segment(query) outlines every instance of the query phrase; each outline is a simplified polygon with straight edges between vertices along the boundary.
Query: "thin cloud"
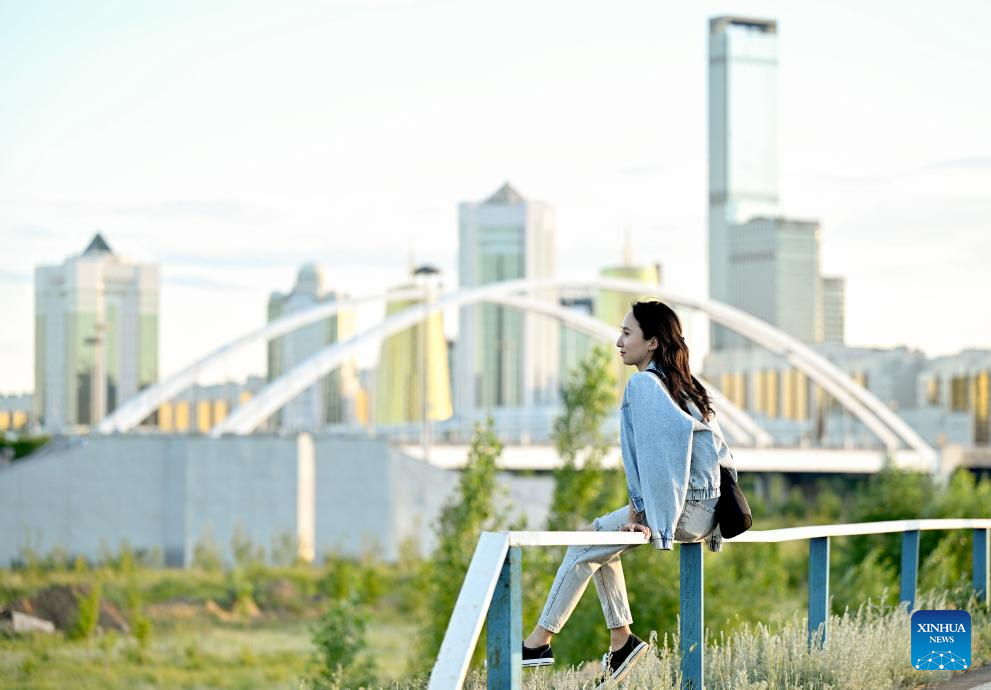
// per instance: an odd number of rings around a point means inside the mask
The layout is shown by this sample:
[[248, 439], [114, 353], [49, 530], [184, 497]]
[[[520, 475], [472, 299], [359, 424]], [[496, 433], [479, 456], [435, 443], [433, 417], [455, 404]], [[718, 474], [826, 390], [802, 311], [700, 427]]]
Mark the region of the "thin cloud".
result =
[[174, 221], [205, 220], [254, 225], [270, 225], [279, 220], [283, 215], [277, 210], [259, 205], [230, 200], [187, 200], [166, 200], [130, 203], [108, 203], [65, 200], [43, 201], [38, 204], [56, 211], [82, 215], [105, 215], [161, 221]]
[[9, 283], [30, 283], [32, 280], [31, 273], [10, 271], [0, 269], [0, 282]]
[[[169, 253], [160, 255], [156, 258], [156, 262], [163, 265], [231, 269], [280, 269], [288, 267], [296, 269], [307, 263], [318, 263], [329, 271], [339, 266], [358, 266], [371, 269], [405, 267], [409, 258], [405, 252], [386, 253], [373, 249], [363, 250], [333, 251], [328, 250], [326, 254], [317, 254], [312, 251], [284, 252], [241, 251], [224, 254], [203, 254]], [[421, 261], [417, 256], [417, 263], [432, 262], [430, 256], [424, 256]]]
[[991, 173], [991, 157], [980, 157], [974, 157], [939, 160], [907, 170], [863, 175], [837, 174], [812, 171], [794, 171], [786, 174], [811, 179], [816, 179], [841, 184], [885, 184], [898, 181], [912, 179], [936, 172], [959, 172], [979, 174]]
[[921, 171], [933, 169], [934, 170], [961, 170], [977, 172], [991, 172], [991, 156], [986, 157], [972, 157], [943, 160], [932, 163], [919, 169]]
[[208, 289], [214, 291], [249, 292], [257, 291], [257, 286], [251, 285], [238, 284], [201, 276], [179, 275], [167, 275], [162, 277], [162, 284], [178, 287], [200, 289]]
[[664, 171], [666, 166], [655, 164], [634, 164], [620, 169], [618, 174], [630, 176], [654, 176]]

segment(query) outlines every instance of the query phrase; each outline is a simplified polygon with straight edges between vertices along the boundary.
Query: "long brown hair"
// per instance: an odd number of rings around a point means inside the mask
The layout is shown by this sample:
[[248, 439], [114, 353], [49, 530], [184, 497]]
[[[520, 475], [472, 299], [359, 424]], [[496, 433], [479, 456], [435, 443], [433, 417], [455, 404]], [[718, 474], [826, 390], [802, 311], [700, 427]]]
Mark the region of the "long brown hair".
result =
[[643, 333], [645, 341], [655, 336], [660, 344], [654, 351], [652, 358], [656, 366], [665, 377], [668, 391], [674, 400], [685, 412], [690, 414], [685, 400], [693, 401], [707, 421], [713, 414], [711, 399], [705, 388], [691, 373], [689, 363], [689, 351], [683, 335], [680, 321], [676, 313], [662, 301], [654, 299], [634, 300], [631, 304], [632, 311]]

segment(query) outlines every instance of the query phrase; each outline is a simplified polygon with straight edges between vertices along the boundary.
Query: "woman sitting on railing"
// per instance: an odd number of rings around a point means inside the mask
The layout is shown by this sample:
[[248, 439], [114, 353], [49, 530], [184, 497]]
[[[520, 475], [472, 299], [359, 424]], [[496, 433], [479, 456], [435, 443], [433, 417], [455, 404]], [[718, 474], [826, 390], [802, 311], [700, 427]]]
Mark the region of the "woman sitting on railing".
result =
[[[625, 387], [620, 416], [621, 446], [631, 504], [597, 518], [584, 529], [638, 531], [659, 550], [671, 550], [674, 542], [706, 541], [711, 551], [721, 551], [722, 543], [714, 511], [720, 492], [720, 460], [735, 477], [730, 452], [715, 418], [708, 393], [690, 371], [688, 350], [678, 317], [672, 309], [659, 300], [633, 301], [616, 343], [624, 364], [638, 368]], [[570, 546], [558, 571], [537, 625], [523, 643], [523, 666], [543, 666], [554, 662], [550, 639], [561, 630], [593, 576], [611, 638], [610, 650], [603, 658], [604, 674], [618, 681], [625, 677], [631, 666], [645, 655], [649, 646], [629, 629], [632, 619], [620, 557], [632, 545]]]

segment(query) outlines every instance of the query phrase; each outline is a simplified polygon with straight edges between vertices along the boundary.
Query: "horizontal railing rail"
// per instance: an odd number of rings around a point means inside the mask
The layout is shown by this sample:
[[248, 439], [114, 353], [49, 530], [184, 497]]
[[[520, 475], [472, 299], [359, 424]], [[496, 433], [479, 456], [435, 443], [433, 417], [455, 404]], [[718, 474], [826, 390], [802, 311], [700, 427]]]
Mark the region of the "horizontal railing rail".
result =
[[[522, 686], [522, 630], [521, 547], [588, 545], [638, 545], [648, 543], [640, 533], [577, 531], [506, 531], [481, 533], [429, 680], [429, 690], [461, 689], [484, 623], [487, 627], [487, 683], [490, 690], [519, 690]], [[892, 533], [903, 533], [899, 601], [914, 607], [918, 573], [919, 536], [921, 531], [973, 529], [972, 567], [973, 587], [980, 603], [988, 607], [991, 584], [989, 549], [991, 519], [916, 519], [799, 527], [770, 530], [751, 530], [723, 543], [774, 543], [809, 540], [808, 647], [824, 646], [827, 639], [830, 541], [831, 537]], [[683, 687], [701, 690], [704, 682], [703, 550], [700, 542], [680, 543], [680, 634]]]

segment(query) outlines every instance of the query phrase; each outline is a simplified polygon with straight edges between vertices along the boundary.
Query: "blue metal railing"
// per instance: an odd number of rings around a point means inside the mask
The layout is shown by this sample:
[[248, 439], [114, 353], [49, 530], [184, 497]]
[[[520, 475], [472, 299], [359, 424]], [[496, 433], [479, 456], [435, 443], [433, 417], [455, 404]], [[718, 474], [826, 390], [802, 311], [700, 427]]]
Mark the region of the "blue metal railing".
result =
[[[487, 626], [487, 673], [489, 690], [520, 690], [522, 686], [522, 631], [521, 546], [636, 544], [647, 543], [638, 532], [484, 532], [480, 537], [429, 680], [430, 690], [461, 688], [484, 622]], [[826, 645], [828, 633], [829, 561], [831, 537], [901, 532], [902, 548], [899, 600], [913, 610], [917, 589], [920, 531], [973, 529], [972, 569], [973, 587], [982, 606], [988, 606], [991, 581], [989, 566], [989, 538], [991, 519], [929, 519], [831, 525], [748, 532], [724, 543], [771, 543], [809, 539], [808, 642], [810, 648]], [[698, 690], [704, 687], [704, 643], [703, 552], [701, 543], [680, 543], [680, 637], [683, 687]]]

